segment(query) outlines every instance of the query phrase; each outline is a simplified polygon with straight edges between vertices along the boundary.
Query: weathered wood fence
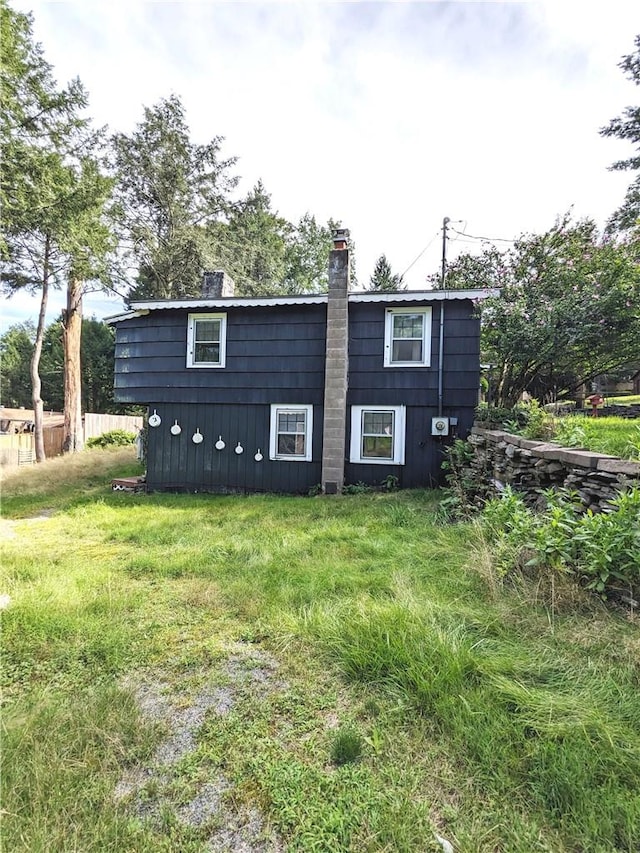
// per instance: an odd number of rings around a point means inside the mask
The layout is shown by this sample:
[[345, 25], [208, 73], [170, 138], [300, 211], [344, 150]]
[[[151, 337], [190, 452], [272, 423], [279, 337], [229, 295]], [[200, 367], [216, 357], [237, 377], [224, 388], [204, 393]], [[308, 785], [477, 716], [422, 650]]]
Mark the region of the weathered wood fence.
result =
[[[6, 467], [29, 464], [33, 464], [35, 460], [35, 445], [33, 432], [9, 432], [0, 434], [0, 467]], [[83, 418], [85, 439], [98, 436], [115, 429], [127, 431], [135, 435], [142, 426], [143, 421], [142, 417], [105, 414], [86, 413]], [[62, 454], [64, 435], [63, 423], [57, 423], [49, 425], [45, 416], [43, 435], [45, 455], [48, 459]]]

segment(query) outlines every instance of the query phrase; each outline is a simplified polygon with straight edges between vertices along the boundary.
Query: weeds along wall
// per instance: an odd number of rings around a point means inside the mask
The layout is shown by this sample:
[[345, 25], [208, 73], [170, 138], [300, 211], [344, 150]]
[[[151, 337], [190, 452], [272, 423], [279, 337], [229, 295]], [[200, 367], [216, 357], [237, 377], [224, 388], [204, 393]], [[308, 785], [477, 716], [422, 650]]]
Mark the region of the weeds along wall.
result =
[[590, 507], [595, 511], [605, 508], [608, 501], [634, 484], [640, 486], [640, 463], [589, 451], [564, 448], [557, 444], [531, 440], [499, 430], [489, 430], [475, 426], [467, 439], [474, 451], [470, 464], [469, 476], [480, 483], [489, 484], [497, 493], [508, 485], [521, 492], [533, 503], [542, 490], [551, 487], [569, 489], [578, 493], [585, 507]]

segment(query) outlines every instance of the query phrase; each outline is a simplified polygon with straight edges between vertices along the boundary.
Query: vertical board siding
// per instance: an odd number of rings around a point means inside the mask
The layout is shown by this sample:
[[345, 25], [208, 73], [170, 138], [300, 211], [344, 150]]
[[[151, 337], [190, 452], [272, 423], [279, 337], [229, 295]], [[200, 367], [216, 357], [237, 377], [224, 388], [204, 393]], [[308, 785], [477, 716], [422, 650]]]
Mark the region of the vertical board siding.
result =
[[[242, 492], [269, 491], [291, 493], [305, 493], [320, 480], [321, 465], [322, 407], [314, 407], [313, 460], [309, 462], [269, 460], [270, 405], [184, 405], [156, 403], [149, 407], [156, 410], [162, 421], [159, 427], [149, 427], [148, 447], [147, 482], [149, 490], [179, 490], [213, 492], [237, 491]], [[195, 444], [191, 439], [197, 428], [203, 436], [203, 443]], [[220, 435], [227, 446], [220, 452], [214, 447]], [[181, 433], [176, 436], [171, 433], [171, 427], [176, 420], [181, 427]], [[254, 457], [259, 448], [263, 456], [262, 462], [256, 462]], [[239, 455], [234, 451], [239, 442], [245, 451]]]
[[[344, 481], [351, 485], [360, 482], [375, 486], [380, 485], [385, 478], [390, 475], [397, 477], [399, 488], [435, 487], [442, 482], [441, 467], [443, 459], [443, 450], [450, 440], [431, 436], [431, 418], [437, 414], [436, 408], [408, 406], [406, 412], [405, 465], [393, 465], [354, 463], [347, 461]], [[347, 447], [350, 442], [350, 425]]]

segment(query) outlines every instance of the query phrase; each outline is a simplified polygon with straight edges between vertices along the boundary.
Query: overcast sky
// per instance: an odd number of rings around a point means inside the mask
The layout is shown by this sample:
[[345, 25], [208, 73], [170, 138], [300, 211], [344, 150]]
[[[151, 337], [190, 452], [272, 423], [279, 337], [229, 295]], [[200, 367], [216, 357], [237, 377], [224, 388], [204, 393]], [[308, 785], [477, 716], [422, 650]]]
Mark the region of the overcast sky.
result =
[[[366, 286], [378, 256], [385, 252], [394, 272], [403, 273], [426, 246], [430, 246], [404, 276], [412, 290], [424, 286], [425, 277], [438, 268], [441, 251], [439, 233], [444, 215], [460, 222], [454, 227], [476, 236], [511, 239], [525, 232], [545, 231], [568, 209], [603, 224], [622, 199], [631, 176], [606, 170], [612, 161], [632, 154], [628, 144], [600, 137], [597, 130], [638, 98], [638, 91], [617, 66], [622, 56], [632, 52], [634, 36], [640, 31], [640, 2], [597, 2], [334, 2], [148, 2], [115, 0], [44, 2], [12, 0], [12, 7], [34, 13], [34, 31], [60, 85], [77, 75], [90, 93], [90, 116], [114, 131], [131, 132], [147, 107], [174, 92], [182, 98], [194, 141], [202, 143], [223, 135], [223, 156], [237, 156], [243, 193], [262, 178], [276, 211], [293, 222], [308, 210], [323, 222], [332, 216], [348, 227], [355, 242], [359, 282]], [[37, 315], [37, 302], [15, 297], [3, 305], [3, 326]], [[89, 298], [84, 310], [99, 317], [119, 311], [122, 303]], [[449, 256], [480, 247], [478, 241], [457, 238], [448, 245]], [[55, 320], [61, 304], [53, 298], [47, 321]]]

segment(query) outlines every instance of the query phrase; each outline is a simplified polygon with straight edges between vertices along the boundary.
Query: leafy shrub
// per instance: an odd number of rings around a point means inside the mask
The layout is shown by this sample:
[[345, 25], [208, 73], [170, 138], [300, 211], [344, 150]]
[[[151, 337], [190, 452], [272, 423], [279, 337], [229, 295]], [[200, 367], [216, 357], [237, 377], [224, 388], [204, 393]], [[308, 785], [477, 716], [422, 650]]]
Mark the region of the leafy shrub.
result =
[[86, 448], [103, 448], [119, 446], [125, 446], [134, 443], [136, 436], [129, 432], [119, 429], [115, 429], [98, 436], [87, 439], [86, 444]]
[[587, 441], [587, 437], [585, 429], [580, 419], [572, 418], [566, 418], [558, 422], [554, 438], [561, 445], [567, 447], [578, 447], [582, 448], [586, 447]]
[[348, 484], [343, 487], [343, 494], [353, 495], [364, 494], [372, 491], [372, 487], [362, 481], [358, 481], [357, 483], [353, 484]]
[[508, 423], [514, 423], [518, 430], [525, 425], [526, 416], [520, 407], [509, 408], [492, 406], [484, 403], [476, 407], [475, 416], [477, 421], [491, 425], [489, 426], [501, 427]]
[[579, 520], [573, 533], [576, 550], [577, 569], [586, 581], [586, 586], [604, 597], [611, 588], [631, 590], [640, 588], [640, 489], [636, 488], [621, 494], [610, 502], [615, 511], [604, 514], [595, 514], [588, 510]]
[[476, 408], [476, 420], [488, 423], [491, 427], [502, 428], [511, 433], [523, 435], [529, 439], [545, 438], [549, 437], [553, 427], [553, 420], [536, 399], [521, 403], [512, 408], [493, 407], [482, 404]]
[[539, 571], [548, 570], [576, 575], [586, 587], [605, 598], [625, 591], [635, 598], [640, 588], [640, 488], [634, 487], [611, 501], [609, 511], [597, 514], [590, 510], [581, 513], [577, 494], [565, 491], [544, 493], [546, 507], [538, 513], [528, 509], [521, 497], [507, 489], [502, 496], [487, 502], [481, 516], [482, 528], [493, 549], [493, 558], [496, 568], [504, 575], [517, 568], [530, 567]]
[[474, 449], [467, 441], [456, 439], [453, 443], [445, 448], [442, 468], [445, 472], [445, 478], [448, 488], [447, 494], [441, 502], [438, 512], [438, 520], [447, 522], [468, 517], [482, 505], [488, 492], [488, 488], [472, 469], [471, 464], [474, 458]]

